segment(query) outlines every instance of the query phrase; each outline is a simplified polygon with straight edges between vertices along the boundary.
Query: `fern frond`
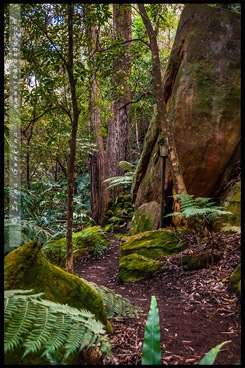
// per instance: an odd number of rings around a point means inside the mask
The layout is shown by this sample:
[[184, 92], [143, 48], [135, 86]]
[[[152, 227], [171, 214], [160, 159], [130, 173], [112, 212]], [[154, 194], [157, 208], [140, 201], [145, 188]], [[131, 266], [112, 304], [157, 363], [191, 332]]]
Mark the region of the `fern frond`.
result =
[[4, 348], [6, 353], [19, 347], [24, 347], [24, 352], [23, 357], [31, 352], [36, 353], [44, 351], [42, 355], [54, 352], [64, 345], [66, 357], [73, 353], [77, 352], [81, 348], [81, 344], [89, 345], [101, 343], [100, 349], [106, 352], [110, 352], [110, 344], [108, 338], [104, 336], [106, 332], [103, 324], [99, 321], [95, 320], [95, 316], [88, 311], [81, 310], [49, 301], [41, 299], [41, 293], [33, 295], [26, 295], [31, 291], [21, 290], [6, 290], [4, 295], [5, 303], [5, 343]]
[[225, 226], [221, 228], [221, 231], [224, 232], [230, 232], [234, 233], [241, 234], [241, 227], [239, 226], [232, 225], [226, 224]]
[[90, 285], [94, 290], [100, 294], [103, 300], [103, 302], [105, 306], [108, 318], [139, 318], [139, 315], [142, 311], [142, 309], [138, 307], [133, 306], [128, 299], [124, 298], [120, 295], [115, 293], [110, 289], [104, 286], [95, 284], [95, 283], [82, 279], [84, 281]]
[[133, 172], [133, 174], [135, 170], [135, 166], [132, 164], [126, 161], [120, 161], [119, 164], [120, 168], [124, 170], [124, 171]]

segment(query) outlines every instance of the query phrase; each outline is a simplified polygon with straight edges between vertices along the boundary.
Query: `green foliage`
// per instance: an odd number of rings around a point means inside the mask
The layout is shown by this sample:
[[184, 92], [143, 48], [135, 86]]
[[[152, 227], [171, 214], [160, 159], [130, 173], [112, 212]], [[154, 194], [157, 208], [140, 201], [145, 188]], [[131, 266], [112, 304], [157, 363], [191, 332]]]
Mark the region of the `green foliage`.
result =
[[121, 176], [109, 178], [102, 182], [110, 185], [105, 189], [110, 189], [121, 185], [130, 186], [131, 186], [135, 172], [136, 169], [134, 165], [126, 161], [120, 161], [119, 164], [120, 167], [126, 172], [124, 176]]
[[227, 224], [221, 228], [221, 231], [225, 232], [229, 232], [239, 234], [241, 234], [241, 227], [239, 226], [235, 226], [228, 224]]
[[[35, 221], [27, 220], [22, 220], [17, 224], [12, 223], [11, 219], [4, 219], [4, 253], [9, 253], [15, 248], [10, 248], [9, 241], [9, 236], [11, 236], [13, 242], [13, 238], [16, 238], [16, 248], [20, 245], [24, 244], [34, 239], [38, 241], [42, 244], [46, 243], [50, 238], [50, 232], [37, 225]], [[18, 237], [21, 237], [21, 240], [19, 241]]]
[[[158, 312], [156, 297], [152, 295], [151, 300], [151, 304], [146, 323], [144, 341], [142, 353], [142, 358], [141, 365], [161, 365], [161, 356], [160, 339], [159, 316], [159, 310]], [[228, 340], [216, 346], [209, 351], [200, 362], [199, 365], [213, 365], [218, 353], [223, 346], [232, 341]], [[241, 363], [239, 362], [234, 365], [240, 365]]]
[[152, 295], [151, 299], [151, 303], [150, 308], [147, 319], [145, 329], [144, 341], [142, 355], [142, 360], [141, 365], [161, 365], [161, 357], [160, 338], [159, 315], [159, 310], [158, 312], [156, 297]]
[[[73, 243], [73, 247], [74, 261], [79, 254], [86, 249], [91, 252], [95, 252], [98, 247], [103, 253], [103, 248], [106, 248], [109, 242], [100, 226], [93, 226], [85, 229], [79, 232], [74, 234], [72, 239]], [[60, 265], [64, 264], [66, 259], [66, 238], [58, 238], [58, 233], [57, 236], [55, 234], [54, 238], [50, 238], [43, 246], [42, 250], [42, 254], [51, 262], [58, 263]]]
[[108, 319], [109, 318], [139, 318], [139, 313], [143, 312], [142, 311], [141, 309], [132, 305], [128, 299], [124, 298], [120, 295], [115, 293], [110, 289], [104, 286], [95, 284], [95, 283], [84, 280], [87, 284], [88, 284], [97, 292], [101, 295], [104, 304], [106, 309]]
[[230, 342], [232, 341], [226, 341], [222, 343], [211, 349], [200, 362], [199, 365], [213, 365], [214, 362], [219, 351], [222, 347], [225, 344]]
[[51, 352], [47, 353], [46, 352], [46, 356], [49, 361], [52, 365], [67, 365], [67, 364], [63, 362], [55, 356], [55, 354]]
[[92, 345], [95, 347], [100, 344], [100, 350], [110, 355], [110, 346], [108, 338], [105, 335], [106, 332], [103, 324], [95, 319], [94, 315], [88, 311], [78, 309], [41, 299], [42, 293], [31, 295], [32, 290], [5, 290], [4, 297], [4, 322], [5, 334], [4, 349], [5, 353], [12, 351], [21, 346], [24, 350], [23, 357], [30, 353], [38, 354], [42, 352], [42, 356], [48, 353], [53, 353], [62, 347], [65, 349], [65, 360], [71, 354], [80, 352], [84, 347], [88, 348]]
[[173, 216], [177, 216], [182, 217], [188, 221], [189, 226], [195, 233], [198, 241], [201, 239], [206, 237], [208, 232], [207, 228], [212, 225], [217, 218], [223, 215], [230, 214], [231, 212], [223, 210], [222, 207], [216, 206], [214, 202], [211, 201], [211, 198], [199, 197], [194, 198], [194, 195], [181, 194], [177, 194], [172, 197], [180, 198], [180, 206], [181, 212], [174, 212], [166, 215], [165, 217]]

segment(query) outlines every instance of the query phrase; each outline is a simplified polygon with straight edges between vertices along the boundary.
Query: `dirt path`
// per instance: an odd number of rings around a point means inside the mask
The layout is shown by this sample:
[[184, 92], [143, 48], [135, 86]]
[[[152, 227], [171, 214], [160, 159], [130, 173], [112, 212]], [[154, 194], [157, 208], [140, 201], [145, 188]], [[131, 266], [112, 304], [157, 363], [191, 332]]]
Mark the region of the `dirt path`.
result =
[[[223, 239], [223, 255], [221, 260], [210, 268], [192, 271], [184, 271], [180, 264], [170, 264], [170, 270], [149, 280], [125, 284], [120, 283], [118, 279], [118, 271], [120, 240], [112, 236], [110, 238], [111, 242], [102, 258], [79, 259], [74, 266], [74, 273], [85, 279], [110, 288], [115, 292], [129, 299], [132, 304], [141, 307], [144, 312], [140, 319], [110, 320], [114, 330], [110, 335], [112, 347], [113, 364], [128, 365], [140, 364], [146, 318], [149, 308], [152, 294], [156, 296], [159, 311], [160, 321], [162, 360], [162, 365], [190, 365], [197, 364], [210, 349], [223, 341], [232, 340], [232, 342], [224, 345], [214, 364], [232, 365], [241, 360], [240, 319], [240, 302], [236, 295], [226, 291], [226, 282], [240, 259], [240, 237], [236, 235], [226, 235]], [[110, 364], [106, 359], [99, 364]]]

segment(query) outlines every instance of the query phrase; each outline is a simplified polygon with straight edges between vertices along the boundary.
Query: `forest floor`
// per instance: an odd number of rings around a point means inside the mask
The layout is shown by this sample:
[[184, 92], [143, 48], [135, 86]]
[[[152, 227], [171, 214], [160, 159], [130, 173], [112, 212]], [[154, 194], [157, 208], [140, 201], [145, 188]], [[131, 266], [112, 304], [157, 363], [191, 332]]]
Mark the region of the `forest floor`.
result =
[[126, 298], [135, 306], [142, 308], [143, 312], [139, 319], [110, 319], [114, 331], [109, 334], [112, 347], [112, 362], [106, 357], [102, 356], [99, 360], [83, 362], [83, 364], [118, 365], [140, 365], [146, 319], [148, 314], [152, 295], [156, 296], [160, 319], [160, 324], [162, 359], [162, 365], [197, 365], [207, 352], [212, 348], [224, 341], [231, 340], [231, 342], [224, 345], [215, 360], [215, 364], [226, 365], [232, 365], [241, 361], [241, 325], [240, 321], [241, 303], [235, 294], [227, 291], [228, 280], [234, 269], [240, 261], [241, 244], [240, 235], [216, 233], [216, 245], [219, 249], [222, 256], [221, 260], [208, 268], [188, 271], [183, 270], [180, 258], [174, 256], [169, 264], [169, 270], [151, 279], [142, 281], [123, 284], [118, 278], [118, 274], [120, 239], [108, 235], [111, 243], [102, 257], [96, 258], [92, 257], [82, 258], [75, 263], [74, 274], [85, 279], [107, 287]]

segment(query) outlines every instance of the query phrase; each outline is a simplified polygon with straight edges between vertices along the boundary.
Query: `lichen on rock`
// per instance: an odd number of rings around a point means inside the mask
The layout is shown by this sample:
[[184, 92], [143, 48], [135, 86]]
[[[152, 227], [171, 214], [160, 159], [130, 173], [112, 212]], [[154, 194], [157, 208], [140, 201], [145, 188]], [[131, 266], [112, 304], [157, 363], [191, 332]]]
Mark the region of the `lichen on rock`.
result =
[[107, 317], [105, 308], [101, 296], [92, 288], [77, 276], [64, 271], [48, 262], [41, 254], [41, 246], [39, 242], [35, 241], [30, 241], [11, 252], [4, 258], [4, 278], [7, 289], [33, 289], [35, 293], [44, 292], [43, 298], [62, 304], [67, 304], [78, 309], [86, 309], [93, 313], [97, 319], [103, 323], [109, 331], [112, 329]]

